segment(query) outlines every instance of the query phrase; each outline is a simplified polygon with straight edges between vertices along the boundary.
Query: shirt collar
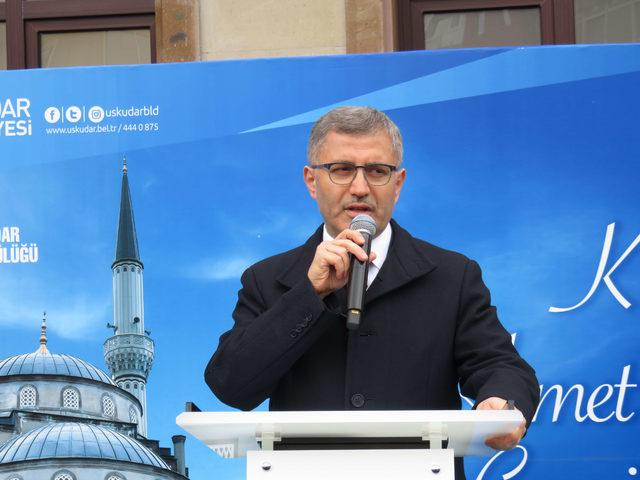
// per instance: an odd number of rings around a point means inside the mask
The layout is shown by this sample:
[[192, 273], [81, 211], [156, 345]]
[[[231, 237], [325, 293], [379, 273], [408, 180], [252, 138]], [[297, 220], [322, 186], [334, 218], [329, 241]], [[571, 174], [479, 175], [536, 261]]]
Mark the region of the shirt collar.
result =
[[[390, 223], [388, 223], [384, 230], [376, 237], [372, 240], [371, 251], [376, 252], [376, 258], [372, 263], [379, 269], [381, 268], [387, 256], [392, 236], [392, 229]], [[323, 241], [330, 241], [334, 239], [329, 233], [325, 225], [323, 225]]]

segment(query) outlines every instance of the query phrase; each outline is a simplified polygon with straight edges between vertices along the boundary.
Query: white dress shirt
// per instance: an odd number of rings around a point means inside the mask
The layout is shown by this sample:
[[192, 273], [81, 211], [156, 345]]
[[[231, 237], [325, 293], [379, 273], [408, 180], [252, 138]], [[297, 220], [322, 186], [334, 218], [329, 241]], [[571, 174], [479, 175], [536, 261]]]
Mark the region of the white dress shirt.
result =
[[[370, 263], [368, 268], [367, 289], [369, 287], [377, 275], [383, 264], [387, 256], [392, 236], [392, 230], [390, 224], [388, 223], [384, 230], [379, 235], [372, 240], [371, 251], [376, 253], [376, 259]], [[334, 239], [329, 233], [325, 225], [323, 228], [323, 241], [330, 241]]]

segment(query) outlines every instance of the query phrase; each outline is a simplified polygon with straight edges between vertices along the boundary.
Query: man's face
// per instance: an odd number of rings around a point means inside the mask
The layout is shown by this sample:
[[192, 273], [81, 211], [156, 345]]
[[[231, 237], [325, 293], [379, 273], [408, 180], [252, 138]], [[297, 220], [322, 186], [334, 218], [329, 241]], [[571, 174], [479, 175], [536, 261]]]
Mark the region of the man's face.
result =
[[[365, 177], [363, 169], [358, 169], [355, 179], [348, 185], [338, 185], [332, 182], [326, 169], [314, 169], [304, 166], [304, 180], [311, 196], [316, 200], [328, 231], [334, 237], [349, 226], [353, 218], [360, 214], [368, 214], [374, 219], [379, 233], [385, 228], [391, 217], [394, 206], [398, 199], [406, 174], [404, 169], [391, 173], [391, 178], [385, 186], [370, 186]], [[327, 134], [320, 148], [316, 164], [323, 164], [337, 162], [351, 162], [358, 166], [375, 163], [393, 165], [397, 166], [397, 161], [393, 154], [391, 139], [387, 133], [383, 131], [370, 135], [351, 135], [332, 132]]]

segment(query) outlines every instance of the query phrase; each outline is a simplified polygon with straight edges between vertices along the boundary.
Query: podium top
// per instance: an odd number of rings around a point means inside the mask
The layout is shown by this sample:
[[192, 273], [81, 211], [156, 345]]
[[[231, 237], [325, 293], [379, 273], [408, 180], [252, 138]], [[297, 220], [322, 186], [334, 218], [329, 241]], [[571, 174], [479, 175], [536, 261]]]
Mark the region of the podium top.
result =
[[514, 430], [524, 419], [520, 412], [514, 410], [412, 411], [314, 411], [278, 412], [207, 412], [181, 413], [176, 420], [178, 425], [206, 444], [222, 457], [242, 457], [250, 450], [260, 450], [258, 440], [273, 439], [327, 438], [357, 439], [376, 438], [419, 438], [435, 440], [441, 435], [448, 441], [447, 448], [454, 449], [454, 456], [489, 456], [496, 452], [483, 443], [487, 436], [503, 434]]

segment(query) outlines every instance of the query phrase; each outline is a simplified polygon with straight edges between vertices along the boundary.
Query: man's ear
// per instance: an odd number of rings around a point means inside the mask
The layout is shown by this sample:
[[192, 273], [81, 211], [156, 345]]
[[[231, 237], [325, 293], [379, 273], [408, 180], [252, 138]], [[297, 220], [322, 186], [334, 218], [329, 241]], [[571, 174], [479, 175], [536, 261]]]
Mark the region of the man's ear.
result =
[[309, 167], [310, 166], [305, 166], [303, 170], [303, 176], [305, 184], [309, 192], [310, 196], [314, 199], [316, 199], [315, 170]]
[[400, 194], [402, 188], [406, 177], [406, 169], [402, 168], [398, 173], [395, 180], [394, 185], [394, 204], [398, 201]]

